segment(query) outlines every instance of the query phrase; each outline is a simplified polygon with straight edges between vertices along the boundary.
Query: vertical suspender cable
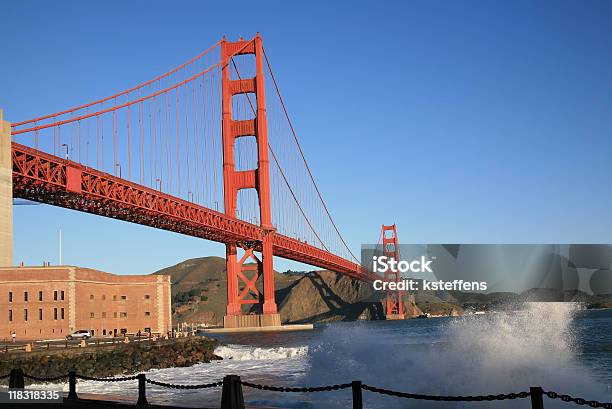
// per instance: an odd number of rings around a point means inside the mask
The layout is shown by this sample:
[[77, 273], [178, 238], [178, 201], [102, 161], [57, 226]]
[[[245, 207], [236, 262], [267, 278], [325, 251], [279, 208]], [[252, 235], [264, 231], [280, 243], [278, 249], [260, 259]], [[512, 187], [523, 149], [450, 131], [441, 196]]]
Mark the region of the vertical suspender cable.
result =
[[[128, 105], [126, 114], [127, 116], [127, 122], [126, 120], [127, 126], [127, 155], [128, 179], [131, 180], [131, 151], [130, 120], [130, 105]], [[128, 103], [129, 101], [129, 93], [128, 95]]]

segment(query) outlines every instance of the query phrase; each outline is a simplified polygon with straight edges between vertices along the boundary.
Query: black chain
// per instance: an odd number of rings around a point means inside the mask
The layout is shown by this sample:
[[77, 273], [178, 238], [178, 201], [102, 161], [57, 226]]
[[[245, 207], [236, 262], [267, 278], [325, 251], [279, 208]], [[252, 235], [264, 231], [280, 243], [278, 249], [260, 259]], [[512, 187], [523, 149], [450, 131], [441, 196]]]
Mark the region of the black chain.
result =
[[296, 392], [300, 393], [309, 392], [317, 392], [337, 390], [349, 388], [353, 385], [350, 383], [340, 384], [327, 386], [317, 387], [305, 387], [301, 388], [283, 387], [278, 387], [256, 384], [248, 382], [242, 381], [240, 382], [244, 386], [262, 390], [282, 392]]
[[612, 409], [612, 402], [601, 402], [593, 400], [588, 400], [578, 397], [573, 397], [569, 395], [563, 394], [559, 394], [553, 391], [548, 391], [543, 393], [548, 397], [552, 399], [559, 399], [565, 402], [572, 402], [578, 405], [587, 405], [594, 408], [601, 408]]
[[413, 399], [436, 401], [488, 401], [501, 400], [525, 398], [531, 395], [530, 393], [525, 391], [517, 393], [491, 395], [469, 396], [443, 396], [431, 395], [415, 394], [395, 391], [374, 387], [368, 385], [362, 384], [362, 389], [381, 394], [398, 397]]
[[[525, 391], [517, 393], [490, 395], [464, 396], [446, 396], [415, 394], [384, 389], [362, 384], [361, 389], [385, 395], [411, 399], [435, 401], [487, 401], [521, 399], [530, 396], [530, 392]], [[269, 391], [302, 393], [315, 392], [332, 391], [344, 389], [352, 387], [352, 383], [339, 384], [326, 386], [314, 387], [279, 387], [264, 385], [241, 381], [241, 385], [252, 388]], [[563, 394], [559, 394], [553, 391], [542, 392], [549, 398], [554, 399], [559, 399], [565, 402], [572, 402], [578, 405], [587, 405], [593, 408], [599, 408], [612, 409], [612, 402], [601, 402]], [[150, 384], [168, 388], [181, 389], [202, 389], [222, 386], [223, 382], [221, 381], [205, 384], [186, 385], [166, 383], [149, 379], [145, 377], [145, 381]], [[136, 380], [139, 376], [132, 376], [117, 378], [98, 378], [81, 375], [74, 375], [78, 378], [84, 380], [104, 382], [118, 382]], [[23, 374], [23, 377], [31, 380], [45, 382], [50, 382], [68, 378], [70, 375], [63, 375], [55, 377], [39, 377]], [[10, 378], [10, 374], [0, 376], [0, 379]]]
[[188, 385], [174, 384], [166, 383], [158, 381], [153, 380], [145, 377], [146, 382], [155, 385], [169, 388], [180, 389], [202, 389], [216, 387], [220, 386], [224, 383], [222, 381], [205, 384]]
[[23, 373], [23, 377], [29, 379], [36, 381], [45, 382], [50, 382], [60, 380], [66, 378], [68, 378], [68, 375], [63, 375], [55, 377], [38, 377], [30, 375], [24, 374]]
[[138, 377], [136, 376], [125, 377], [119, 378], [100, 378], [90, 377], [82, 375], [75, 375], [77, 379], [78, 378], [84, 380], [92, 381], [107, 382], [118, 382], [134, 380], [138, 379]]

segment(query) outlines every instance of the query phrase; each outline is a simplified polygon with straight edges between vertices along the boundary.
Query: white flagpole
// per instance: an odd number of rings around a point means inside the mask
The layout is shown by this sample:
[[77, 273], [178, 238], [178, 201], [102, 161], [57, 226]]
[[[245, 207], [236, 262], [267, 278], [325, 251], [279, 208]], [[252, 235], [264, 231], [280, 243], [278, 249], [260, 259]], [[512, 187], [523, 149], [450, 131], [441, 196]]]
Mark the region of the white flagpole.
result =
[[59, 233], [59, 265], [62, 265], [62, 232], [60, 228]]

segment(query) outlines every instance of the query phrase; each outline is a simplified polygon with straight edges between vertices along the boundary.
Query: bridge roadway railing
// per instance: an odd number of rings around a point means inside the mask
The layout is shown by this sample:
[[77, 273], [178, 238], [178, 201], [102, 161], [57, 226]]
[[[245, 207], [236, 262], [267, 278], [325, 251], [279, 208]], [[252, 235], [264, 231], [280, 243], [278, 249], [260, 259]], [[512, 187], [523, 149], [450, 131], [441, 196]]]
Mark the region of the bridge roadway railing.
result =
[[204, 384], [175, 384], [167, 383], [148, 378], [145, 374], [140, 374], [122, 377], [99, 378], [80, 375], [74, 372], [54, 377], [38, 377], [24, 373], [21, 369], [13, 369], [10, 373], [0, 377], [0, 381], [9, 378], [9, 389], [24, 389], [26, 379], [37, 382], [55, 382], [68, 380], [69, 386], [69, 392], [65, 400], [79, 400], [76, 388], [78, 379], [99, 382], [117, 382], [138, 381], [138, 396], [137, 405], [141, 406], [148, 405], [146, 394], [146, 385], [149, 384], [172, 389], [204, 389], [222, 387], [221, 400], [221, 409], [245, 409], [242, 386], [255, 389], [284, 393], [312, 393], [337, 391], [351, 388], [352, 394], [352, 409], [363, 409], [363, 390], [374, 393], [405, 399], [447, 402], [479, 402], [524, 399], [530, 397], [531, 409], [544, 409], [544, 397], [578, 405], [587, 405], [593, 408], [601, 408], [612, 409], [612, 402], [601, 402], [572, 396], [551, 391], [544, 391], [542, 387], [530, 387], [528, 391], [522, 391], [513, 393], [492, 395], [476, 395], [454, 396], [429, 395], [395, 391], [363, 384], [360, 380], [347, 383], [315, 387], [288, 387], [264, 385], [243, 381], [238, 375], [227, 375], [220, 381]]

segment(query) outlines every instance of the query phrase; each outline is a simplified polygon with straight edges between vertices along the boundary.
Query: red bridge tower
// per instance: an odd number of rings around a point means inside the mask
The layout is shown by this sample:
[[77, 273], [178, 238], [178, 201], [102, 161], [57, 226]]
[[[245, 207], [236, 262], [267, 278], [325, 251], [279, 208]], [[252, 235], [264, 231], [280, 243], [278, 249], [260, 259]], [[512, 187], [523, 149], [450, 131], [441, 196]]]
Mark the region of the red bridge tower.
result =
[[[223, 156], [224, 198], [225, 215], [237, 217], [236, 212], [238, 192], [243, 189], [256, 189], [258, 194], [261, 226], [264, 232], [261, 242], [245, 243], [226, 243], [226, 259], [228, 302], [223, 326], [230, 328], [239, 327], [277, 326], [281, 324], [274, 296], [275, 292], [273, 262], [273, 236], [275, 232], [271, 219], [270, 188], [270, 177], [268, 153], [268, 136], [266, 112], [262, 39], [259, 33], [250, 41], [227, 42], [224, 38], [221, 43], [222, 75], [222, 134]], [[248, 170], [235, 170], [235, 139], [248, 136], [255, 137], [257, 148], [257, 168]], [[256, 118], [245, 120], [234, 120], [232, 113], [232, 98], [235, 94], [255, 94], [256, 104]], [[230, 56], [255, 55], [255, 77], [251, 78], [231, 80], [229, 72]], [[259, 304], [261, 295], [256, 286], [257, 279], [263, 275], [263, 302], [262, 315], [243, 315], [241, 308], [243, 304]], [[244, 248], [244, 254], [238, 261], [237, 252], [238, 247]], [[254, 253], [255, 248], [261, 252], [261, 261]]]
[[[383, 255], [390, 259], [392, 258], [399, 262], [400, 261], [396, 225], [394, 224], [389, 226], [382, 225], [382, 237]], [[388, 290], [386, 296], [386, 320], [393, 320], [404, 319], [403, 303], [402, 301], [403, 291], [398, 290], [394, 291]], [[393, 271], [389, 269], [385, 273], [384, 280], [387, 282], [398, 282], [402, 279], [399, 270]]]

